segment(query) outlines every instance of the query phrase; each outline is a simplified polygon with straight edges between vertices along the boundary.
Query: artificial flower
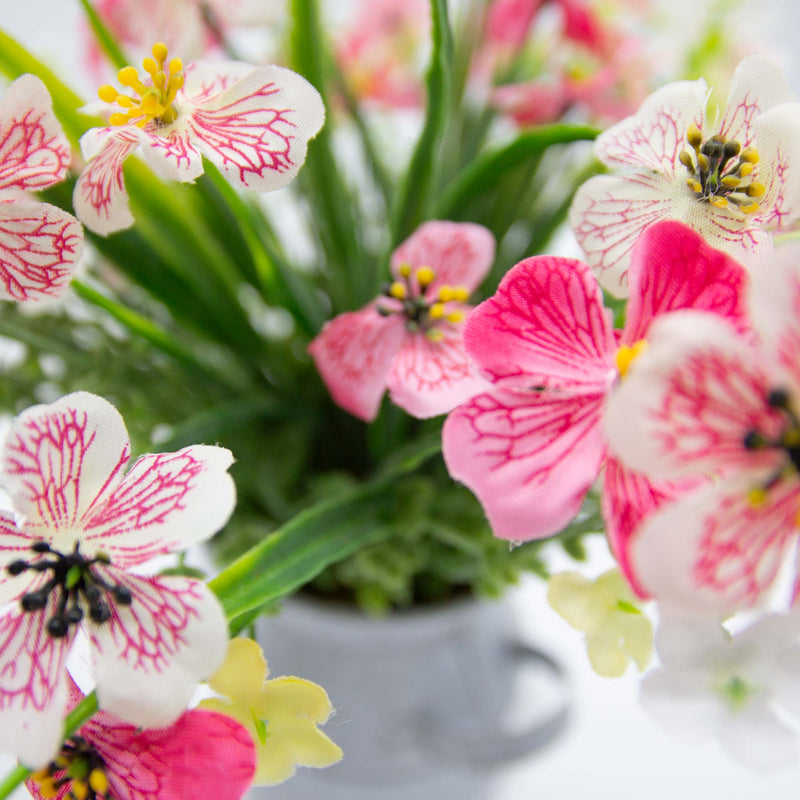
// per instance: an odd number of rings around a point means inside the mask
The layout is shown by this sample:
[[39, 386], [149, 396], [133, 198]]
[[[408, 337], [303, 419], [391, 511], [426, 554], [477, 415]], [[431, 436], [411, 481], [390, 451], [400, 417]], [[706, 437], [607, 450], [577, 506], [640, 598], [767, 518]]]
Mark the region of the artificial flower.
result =
[[192, 182], [202, 174], [204, 156], [235, 186], [264, 192], [281, 188], [293, 179], [304, 162], [308, 140], [314, 137], [324, 122], [324, 108], [318, 92], [303, 78], [290, 70], [275, 66], [256, 67], [238, 62], [193, 62], [184, 69], [180, 58], [169, 59], [166, 46], [160, 42], [153, 47], [153, 57], [142, 62], [147, 75], [143, 80], [134, 67], [125, 67], [117, 73], [119, 82], [133, 91], [129, 95], [109, 85], [100, 88], [100, 98], [121, 108], [109, 117], [110, 127], [90, 129], [81, 139], [81, 150], [87, 163], [76, 184], [73, 203], [78, 217], [89, 229], [104, 235], [129, 227], [133, 222], [123, 178], [122, 163], [138, 146], [148, 164], [161, 177], [182, 182]]
[[[227, 715], [207, 710], [194, 709], [185, 712], [168, 727], [143, 730], [101, 710], [68, 737], [53, 760], [30, 777], [25, 784], [35, 800], [103, 800], [107, 798], [131, 800], [185, 800], [212, 796], [217, 800], [238, 800], [250, 787], [255, 770], [255, 749], [250, 735], [245, 727]], [[70, 679], [70, 706], [75, 706], [84, 696]]]
[[377, 414], [384, 391], [387, 386], [393, 401], [415, 417], [427, 417], [445, 413], [482, 388], [484, 383], [468, 361], [462, 344], [462, 330], [470, 308], [465, 301], [488, 272], [494, 258], [494, 239], [488, 230], [476, 224], [433, 221], [424, 224], [392, 253], [391, 269], [394, 280], [381, 296], [358, 311], [345, 313], [328, 322], [308, 348], [335, 403], [364, 421], [372, 421]]
[[138, 567], [151, 558], [206, 539], [225, 524], [235, 504], [235, 489], [227, 470], [233, 460], [229, 451], [219, 447], [191, 446], [177, 452], [142, 456], [125, 472], [131, 452], [123, 419], [109, 402], [88, 393], [73, 393], [52, 404], [32, 407], [15, 419], [8, 434], [0, 465], [0, 480], [12, 500], [15, 513], [0, 513], [0, 602], [6, 603], [0, 622], [0, 749], [15, 753], [27, 766], [38, 767], [52, 758], [59, 745], [67, 699], [65, 658], [80, 629], [90, 638], [92, 668], [100, 707], [137, 726], [164, 726], [172, 723], [184, 710], [199, 680], [211, 674], [224, 658], [228, 626], [218, 601], [202, 582], [178, 576], [143, 576]]
[[656, 649], [662, 665], [646, 674], [641, 684], [640, 699], [644, 708], [665, 728], [691, 744], [714, 738], [738, 762], [755, 768], [772, 768], [797, 763], [797, 733], [783, 720], [786, 712], [796, 715], [800, 712], [800, 697], [797, 692], [797, 671], [800, 664], [800, 645], [796, 618], [770, 614], [733, 637], [715, 620], [663, 619], [656, 632]]
[[647, 98], [637, 113], [603, 132], [596, 141], [595, 154], [608, 168], [625, 170], [620, 174], [594, 176], [579, 189], [570, 211], [570, 222], [578, 240], [604, 288], [617, 295], [626, 295], [631, 251], [643, 228], [663, 219], [679, 219], [700, 233], [711, 246], [725, 251], [749, 268], [764, 261], [773, 245], [770, 231], [785, 229], [800, 217], [800, 104], [777, 68], [761, 56], [749, 56], [741, 62], [733, 77], [727, 108], [718, 126], [706, 119], [707, 87], [705, 81], [681, 81], [663, 87]]
[[204, 700], [200, 706], [232, 716], [245, 726], [256, 743], [257, 767], [254, 782], [261, 785], [270, 785], [282, 782], [293, 776], [297, 766], [323, 768], [338, 762], [342, 757], [342, 750], [316, 727], [325, 723], [334, 710], [324, 689], [311, 681], [295, 677], [280, 677], [267, 680], [268, 667], [260, 648], [253, 640], [236, 638], [230, 642], [225, 662], [209, 681], [210, 687], [223, 697]]
[[[480, 499], [496, 537], [517, 541], [540, 538], [561, 530], [576, 514], [607, 457], [601, 418], [609, 395], [646, 344], [652, 319], [685, 307], [705, 308], [743, 325], [742, 287], [746, 277], [743, 268], [723, 253], [709, 248], [698, 235], [679, 223], [667, 222], [646, 230], [635, 250], [631, 268], [632, 294], [623, 331], [614, 331], [601, 291], [588, 266], [574, 259], [545, 256], [526, 259], [508, 272], [494, 296], [480, 305], [472, 314], [463, 333], [467, 352], [492, 384], [490, 390], [475, 396], [448, 415], [443, 432], [443, 452], [450, 475], [467, 485]], [[603, 501], [609, 539], [627, 574], [624, 544], [635, 521], [658, 505], [673, 489], [649, 482], [609, 460], [610, 479], [605, 484]]]
[[693, 614], [726, 613], [764, 600], [797, 543], [800, 508], [800, 421], [800, 372], [797, 357], [800, 347], [800, 271], [791, 253], [788, 262], [781, 261], [756, 276], [750, 304], [753, 321], [761, 340], [744, 335], [719, 317], [689, 310], [657, 322], [651, 331], [649, 351], [633, 365], [628, 379], [612, 399], [605, 422], [611, 446], [624, 463], [658, 480], [714, 474], [716, 480], [664, 507], [635, 531], [630, 543], [630, 561], [637, 580], [662, 603]]
[[552, 608], [576, 628], [585, 632], [588, 656], [595, 672], [604, 677], [620, 677], [626, 671], [629, 661], [633, 660], [641, 672], [645, 669], [652, 655], [653, 635], [651, 622], [636, 605], [636, 600], [626, 580], [617, 569], [611, 569], [592, 581], [576, 572], [564, 572], [553, 575], [548, 584], [548, 601]]
[[60, 295], [68, 285], [82, 250], [83, 236], [81, 226], [74, 217], [56, 207], [30, 198], [26, 193], [48, 188], [64, 179], [71, 159], [71, 150], [53, 110], [51, 98], [42, 81], [33, 75], [22, 75], [6, 90], [0, 100], [0, 299], [32, 301]]

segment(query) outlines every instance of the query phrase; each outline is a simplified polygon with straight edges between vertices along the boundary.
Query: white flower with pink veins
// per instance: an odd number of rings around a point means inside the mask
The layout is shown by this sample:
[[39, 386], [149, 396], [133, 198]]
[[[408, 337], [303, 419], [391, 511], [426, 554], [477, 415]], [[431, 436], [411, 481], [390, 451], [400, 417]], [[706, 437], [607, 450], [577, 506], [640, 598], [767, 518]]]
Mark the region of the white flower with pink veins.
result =
[[13, 422], [0, 463], [0, 480], [12, 499], [16, 514], [0, 512], [0, 603], [4, 604], [0, 625], [0, 750], [11, 752], [33, 769], [49, 762], [60, 746], [68, 698], [65, 659], [80, 629], [89, 637], [99, 707], [139, 727], [165, 727], [182, 715], [198, 682], [213, 673], [223, 660], [227, 643], [227, 624], [219, 602], [202, 582], [179, 576], [145, 576], [139, 566], [150, 559], [209, 538], [227, 522], [235, 504], [235, 486], [227, 471], [233, 459], [229, 451], [214, 446], [191, 446], [177, 452], [143, 455], [125, 472], [131, 454], [128, 436], [119, 412], [101, 397], [75, 392], [50, 405], [32, 406]]
[[133, 93], [120, 92], [109, 84], [99, 90], [99, 98], [120, 108], [109, 116], [109, 127], [91, 129], [81, 138], [81, 150], [87, 163], [75, 186], [74, 207], [79, 218], [91, 231], [106, 235], [133, 225], [122, 169], [124, 161], [138, 146], [146, 162], [160, 177], [181, 182], [193, 182], [204, 172], [203, 157], [213, 164], [233, 186], [264, 192], [282, 188], [294, 178], [305, 160], [308, 141], [320, 131], [326, 113], [319, 93], [302, 76], [279, 66], [256, 67], [238, 62], [192, 62], [185, 69], [179, 57], [169, 60], [166, 45], [157, 43], [142, 64], [147, 75], [143, 79], [134, 67], [128, 66], [118, 72], [118, 81]]
[[764, 262], [772, 247], [772, 231], [786, 229], [800, 217], [800, 103], [777, 68], [761, 56], [749, 56], [740, 63], [733, 77], [728, 103], [719, 126], [705, 117], [709, 91], [704, 80], [675, 82], [659, 89], [646, 100], [637, 113], [611, 127], [596, 139], [595, 154], [607, 167], [624, 172], [593, 177], [578, 190], [570, 212], [570, 222], [589, 263], [604, 288], [618, 296], [627, 296], [627, 274], [632, 246], [643, 229], [660, 219], [679, 219], [704, 236], [711, 246], [723, 250], [750, 269]]
[[65, 211], [30, 197], [28, 193], [47, 188], [65, 179], [71, 159], [71, 148], [53, 111], [51, 99], [42, 81], [33, 75], [24, 75], [15, 81], [4, 93], [0, 102], [0, 300], [35, 301], [58, 296], [67, 288], [82, 250], [83, 232], [77, 220]]

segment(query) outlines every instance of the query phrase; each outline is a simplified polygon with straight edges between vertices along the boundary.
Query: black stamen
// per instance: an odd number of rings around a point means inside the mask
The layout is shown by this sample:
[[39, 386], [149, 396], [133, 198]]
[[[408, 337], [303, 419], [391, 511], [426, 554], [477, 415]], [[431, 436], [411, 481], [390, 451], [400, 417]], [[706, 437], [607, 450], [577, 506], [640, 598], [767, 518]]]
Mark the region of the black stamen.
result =
[[113, 587], [112, 592], [118, 603], [122, 605], [130, 605], [132, 602], [132, 595], [129, 589], [122, 585], [117, 585]]
[[17, 576], [27, 570], [29, 565], [25, 561], [17, 560], [7, 565], [6, 569], [9, 574], [13, 576]]
[[755, 430], [751, 430], [746, 433], [743, 439], [743, 445], [748, 450], [755, 450], [764, 447], [767, 443], [763, 436]]
[[788, 393], [782, 389], [776, 389], [769, 392], [767, 399], [769, 405], [774, 408], [785, 409], [788, 407], [789, 399]]
[[103, 600], [99, 600], [96, 604], [90, 605], [89, 614], [92, 620], [98, 623], [103, 623], [107, 621], [111, 618], [111, 611], [108, 605]]
[[21, 606], [24, 611], [29, 612], [43, 609], [45, 607], [49, 593], [40, 590], [38, 591], [28, 593], [22, 596], [21, 601]]
[[54, 638], [63, 638], [67, 634], [69, 626], [65, 618], [61, 616], [53, 616], [46, 625], [48, 634]]
[[51, 548], [48, 542], [40, 541], [33, 544], [30, 549], [34, 552], [39, 553], [44, 553], [51, 552]]

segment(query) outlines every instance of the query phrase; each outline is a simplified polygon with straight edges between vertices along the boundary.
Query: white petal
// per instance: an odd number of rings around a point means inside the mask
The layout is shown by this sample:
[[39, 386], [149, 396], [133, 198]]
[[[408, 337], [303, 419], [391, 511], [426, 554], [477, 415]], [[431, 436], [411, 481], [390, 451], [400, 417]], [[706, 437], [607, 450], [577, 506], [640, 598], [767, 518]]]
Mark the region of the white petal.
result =
[[771, 769], [796, 765], [798, 756], [797, 735], [792, 729], [782, 722], [762, 698], [755, 697], [749, 699], [744, 708], [729, 711], [726, 719], [720, 721], [718, 733], [719, 740], [724, 749], [738, 762], [757, 769]]

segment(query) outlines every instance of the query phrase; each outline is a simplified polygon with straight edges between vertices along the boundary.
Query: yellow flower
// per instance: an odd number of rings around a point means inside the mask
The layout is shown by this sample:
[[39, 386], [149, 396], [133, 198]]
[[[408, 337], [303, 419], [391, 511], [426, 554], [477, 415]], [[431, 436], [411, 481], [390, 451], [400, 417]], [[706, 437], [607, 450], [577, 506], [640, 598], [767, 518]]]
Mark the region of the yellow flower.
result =
[[297, 766], [326, 767], [342, 759], [342, 750], [316, 727], [328, 720], [333, 708], [324, 689], [311, 681], [295, 677], [281, 677], [269, 680], [267, 663], [258, 645], [250, 639], [234, 638], [230, 643], [225, 662], [209, 681], [210, 688], [224, 697], [203, 701], [200, 706], [229, 715], [243, 724], [250, 732], [256, 745], [258, 761], [254, 783], [262, 785], [278, 784], [294, 775]]
[[548, 588], [548, 601], [552, 608], [574, 627], [586, 632], [587, 651], [593, 670], [603, 677], [620, 677], [625, 671], [631, 658], [640, 670], [644, 670], [651, 658], [653, 646], [653, 633], [651, 621], [635, 606], [636, 600], [627, 583], [617, 569], [611, 569], [592, 581], [575, 572], [564, 572], [551, 577]]

